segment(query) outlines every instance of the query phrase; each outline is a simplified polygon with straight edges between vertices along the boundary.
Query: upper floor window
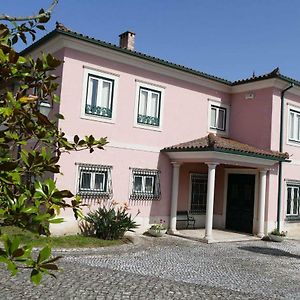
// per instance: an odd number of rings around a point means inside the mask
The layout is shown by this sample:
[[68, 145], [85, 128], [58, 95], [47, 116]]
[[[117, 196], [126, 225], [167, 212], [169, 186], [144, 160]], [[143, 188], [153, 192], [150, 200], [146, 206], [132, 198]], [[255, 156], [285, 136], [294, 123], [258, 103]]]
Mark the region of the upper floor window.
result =
[[114, 112], [115, 100], [117, 77], [113, 75], [106, 73], [85, 69], [84, 99], [84, 103], [83, 112], [84, 116], [95, 119], [105, 121], [111, 121], [113, 117]]
[[78, 194], [82, 196], [100, 196], [109, 197], [112, 195], [111, 180], [111, 166], [98, 165], [86, 164], [79, 164], [79, 181]]
[[138, 112], [137, 121], [138, 123], [150, 125], [155, 126], [159, 126], [160, 122], [160, 111], [161, 93], [158, 91], [152, 90], [142, 87], [140, 87], [139, 91]]
[[289, 130], [288, 134], [289, 140], [297, 142], [300, 142], [300, 111], [294, 110], [295, 109], [290, 109], [289, 112]]
[[154, 200], [159, 199], [160, 195], [160, 191], [159, 172], [158, 170], [140, 169], [132, 169], [132, 180], [131, 197], [132, 199], [143, 200]]
[[208, 123], [208, 131], [211, 132], [220, 134], [224, 135], [228, 135], [229, 114], [229, 105], [224, 104], [218, 101], [209, 100], [209, 104], [208, 107], [209, 109], [208, 114], [209, 118]]
[[154, 85], [147, 84], [142, 82], [137, 82], [136, 101], [135, 120], [135, 124], [137, 127], [141, 127], [156, 130], [160, 130], [162, 122], [162, 108], [164, 89], [158, 86]]
[[216, 105], [211, 105], [211, 111], [210, 122], [210, 126], [213, 130], [214, 129], [225, 131], [226, 129], [226, 108], [220, 107], [214, 106]]
[[288, 185], [287, 188], [287, 201], [286, 214], [287, 218], [299, 218], [300, 216], [300, 202], [299, 204], [300, 199], [299, 188], [300, 190], [300, 185], [296, 185], [292, 184], [294, 185]]

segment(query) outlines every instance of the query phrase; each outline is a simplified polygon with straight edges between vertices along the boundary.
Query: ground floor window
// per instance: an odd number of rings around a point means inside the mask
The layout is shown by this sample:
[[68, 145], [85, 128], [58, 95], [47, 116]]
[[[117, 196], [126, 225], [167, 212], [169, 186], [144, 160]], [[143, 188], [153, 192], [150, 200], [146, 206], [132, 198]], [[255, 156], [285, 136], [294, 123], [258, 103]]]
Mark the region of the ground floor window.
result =
[[196, 214], [206, 213], [206, 208], [207, 188], [207, 175], [205, 174], [192, 174], [191, 177], [191, 195], [190, 212]]
[[286, 210], [286, 214], [287, 218], [293, 219], [294, 218], [300, 218], [300, 213], [299, 196], [300, 182], [299, 185], [290, 185], [290, 183], [287, 187], [287, 197]]
[[151, 200], [155, 200], [159, 199], [160, 195], [160, 189], [159, 172], [158, 170], [133, 168], [132, 171], [132, 181], [131, 194], [130, 198], [132, 199]]
[[78, 182], [78, 194], [81, 196], [99, 196], [108, 198], [112, 196], [111, 170], [113, 168], [110, 166], [101, 165], [87, 164], [78, 164], [79, 175]]

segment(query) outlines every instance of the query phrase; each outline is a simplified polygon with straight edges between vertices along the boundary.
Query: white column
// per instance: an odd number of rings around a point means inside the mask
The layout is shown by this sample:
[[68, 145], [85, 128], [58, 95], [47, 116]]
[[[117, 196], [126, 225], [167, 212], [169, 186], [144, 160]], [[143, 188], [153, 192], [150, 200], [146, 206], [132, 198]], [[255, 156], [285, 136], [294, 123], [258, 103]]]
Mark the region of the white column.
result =
[[178, 195], [179, 185], [179, 176], [180, 164], [175, 162], [172, 162], [173, 168], [172, 191], [171, 205], [170, 220], [170, 225], [169, 232], [171, 233], [175, 233], [176, 231], [177, 210]]
[[258, 217], [258, 234], [256, 234], [260, 237], [263, 237], [264, 235], [264, 230], [265, 214], [265, 210], [266, 190], [266, 177], [267, 171], [265, 170], [260, 170], [260, 175], [259, 194], [259, 198]]
[[207, 163], [208, 167], [208, 172], [207, 191], [207, 195], [206, 214], [205, 235], [205, 239], [208, 241], [212, 239], [212, 235], [213, 215], [214, 195], [215, 187], [215, 173], [217, 164], [215, 163]]

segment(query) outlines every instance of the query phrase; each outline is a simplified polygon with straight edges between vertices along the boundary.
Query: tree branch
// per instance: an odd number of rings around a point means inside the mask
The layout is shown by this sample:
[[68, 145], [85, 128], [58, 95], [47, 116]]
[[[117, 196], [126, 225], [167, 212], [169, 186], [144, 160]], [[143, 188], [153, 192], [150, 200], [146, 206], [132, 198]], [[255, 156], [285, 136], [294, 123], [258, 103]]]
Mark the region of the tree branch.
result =
[[52, 0], [52, 2], [49, 8], [43, 13], [33, 16], [32, 16], [14, 17], [3, 14], [4, 15], [0, 15], [0, 20], [11, 21], [22, 21], [35, 20], [39, 19], [43, 17], [49, 17], [51, 14], [54, 8], [58, 3], [59, 0]]

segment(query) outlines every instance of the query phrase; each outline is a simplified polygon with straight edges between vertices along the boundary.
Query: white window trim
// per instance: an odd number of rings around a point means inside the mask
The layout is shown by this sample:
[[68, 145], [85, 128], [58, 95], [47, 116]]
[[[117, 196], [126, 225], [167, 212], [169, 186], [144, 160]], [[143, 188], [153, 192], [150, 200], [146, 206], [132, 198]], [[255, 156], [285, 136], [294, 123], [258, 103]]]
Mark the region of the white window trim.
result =
[[[284, 213], [285, 213], [284, 217], [289, 221], [294, 219], [298, 221], [300, 218], [300, 214], [287, 214], [287, 208], [288, 192], [288, 188], [291, 187], [296, 187], [298, 188], [298, 192], [300, 192], [300, 182], [299, 180], [287, 179], [286, 178], [285, 187], [285, 208]], [[298, 205], [299, 207], [299, 204]]]
[[[108, 173], [99, 171], [95, 172], [87, 171], [82, 171], [80, 175], [83, 173], [91, 174], [90, 186], [89, 188], [81, 188], [82, 181], [81, 183], [82, 177], [80, 179], [80, 185], [79, 187], [80, 191], [86, 191], [97, 192], [106, 193], [107, 191], [107, 183], [108, 177], [107, 179], [107, 174]], [[104, 188], [105, 186], [105, 189], [95, 189], [95, 178], [96, 174], [102, 174], [103, 176], [103, 180], [102, 182]], [[94, 186], [91, 187], [91, 185], [92, 185]], [[105, 184], [106, 182], [106, 186]]]
[[134, 188], [134, 183], [133, 186], [133, 193], [142, 193], [146, 194], [153, 195], [153, 193], [150, 193], [146, 192], [146, 178], [151, 178], [152, 184], [152, 191], [156, 192], [155, 191], [155, 179], [156, 175], [144, 175], [134, 174], [133, 177], [133, 182], [134, 182], [136, 177], [141, 177], [142, 179], [142, 190], [140, 191], [136, 191]]
[[[155, 131], [162, 131], [163, 123], [164, 100], [164, 95], [165, 89], [162, 87], [155, 84], [146, 83], [142, 81], [137, 81], [136, 79], [136, 91], [135, 98], [134, 119], [134, 126], [132, 127]], [[155, 126], [143, 124], [138, 123], [137, 120], [139, 101], [139, 94], [140, 88], [144, 88], [160, 92], [161, 99], [160, 100], [160, 105], [159, 126]]]
[[[229, 128], [230, 110], [230, 105], [222, 103], [220, 100], [214, 99], [208, 99], [208, 125], [207, 123], [208, 132], [214, 133], [223, 136], [228, 136], [229, 134]], [[211, 128], [210, 123], [211, 125], [211, 108], [212, 106], [216, 106], [216, 107], [225, 109], [226, 111], [225, 118], [226, 116], [225, 125], [225, 130], [222, 130]]]
[[[118, 95], [117, 97], [118, 86], [119, 76], [114, 75], [110, 73], [98, 70], [91, 68], [84, 67], [83, 70], [83, 86], [82, 97], [81, 114], [81, 118], [84, 119], [102, 122], [109, 123], [115, 123], [116, 117], [117, 103]], [[111, 118], [107, 118], [99, 116], [95, 116], [91, 115], [85, 113], [86, 98], [88, 85], [87, 83], [88, 77], [89, 74], [97, 76], [106, 78], [114, 81], [113, 94], [112, 103], [113, 101], [112, 110], [112, 116]]]
[[286, 144], [293, 146], [300, 147], [300, 141], [298, 141], [290, 139], [290, 132], [289, 134], [290, 126], [290, 110], [295, 111], [300, 114], [300, 107], [298, 106], [293, 105], [289, 103], [287, 103], [288, 108], [287, 111], [286, 119], [285, 123], [286, 125]]

